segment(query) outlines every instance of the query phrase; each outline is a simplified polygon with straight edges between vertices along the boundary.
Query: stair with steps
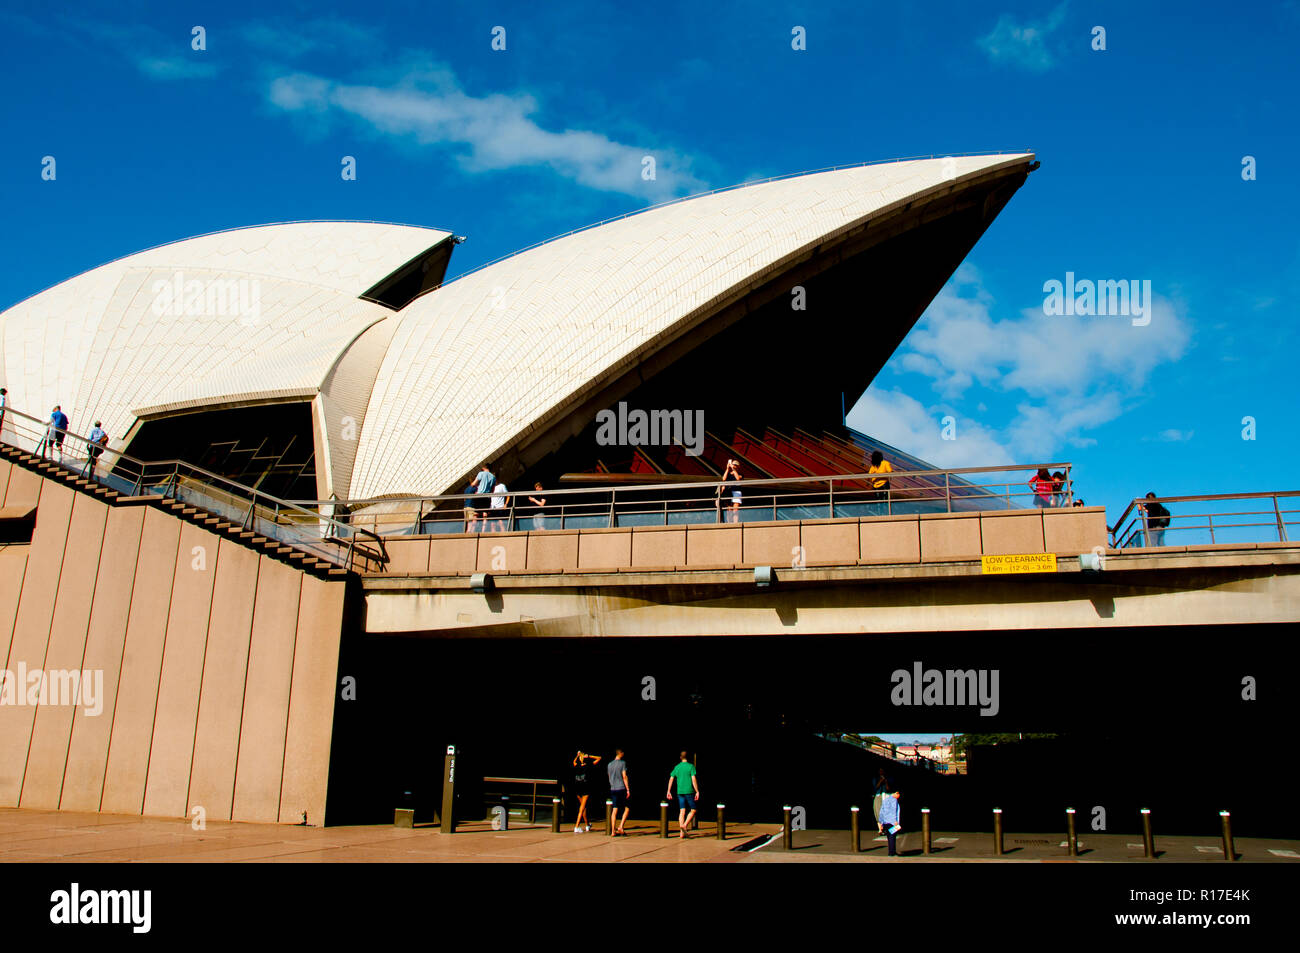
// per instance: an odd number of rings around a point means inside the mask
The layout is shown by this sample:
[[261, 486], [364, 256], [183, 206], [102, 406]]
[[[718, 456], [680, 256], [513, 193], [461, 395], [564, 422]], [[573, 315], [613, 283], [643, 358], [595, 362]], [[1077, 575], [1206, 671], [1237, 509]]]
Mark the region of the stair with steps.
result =
[[0, 444], [0, 457], [50, 479], [55, 479], [79, 492], [94, 496], [112, 505], [134, 504], [155, 505], [184, 520], [225, 535], [241, 544], [324, 578], [340, 578], [349, 575], [349, 571], [315, 554], [298, 549], [288, 543], [255, 533], [227, 519], [192, 505], [160, 496], [127, 496], [116, 490], [98, 483], [65, 466], [7, 444]]

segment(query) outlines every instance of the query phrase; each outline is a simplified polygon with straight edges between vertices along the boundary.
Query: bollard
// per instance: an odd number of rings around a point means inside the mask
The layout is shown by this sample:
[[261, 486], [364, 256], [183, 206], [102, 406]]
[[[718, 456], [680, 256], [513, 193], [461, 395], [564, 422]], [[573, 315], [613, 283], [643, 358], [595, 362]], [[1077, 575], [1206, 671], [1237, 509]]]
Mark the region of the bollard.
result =
[[1003, 836], [1002, 811], [998, 808], [993, 808], [994, 822], [994, 852], [995, 856], [999, 856], [1003, 855]]
[[1222, 832], [1224, 856], [1226, 861], [1235, 861], [1235, 847], [1232, 833], [1230, 812], [1225, 810], [1220, 812], [1222, 823]]
[[1144, 856], [1148, 858], [1154, 858], [1156, 855], [1154, 841], [1151, 824], [1150, 809], [1142, 808], [1141, 810], [1143, 829]]
[[1076, 812], [1074, 808], [1066, 808], [1067, 822], [1067, 851], [1069, 856], [1078, 856], [1078, 846], [1076, 828]]
[[929, 808], [921, 808], [922, 820], [922, 828], [923, 854], [928, 855], [931, 853], [931, 816]]
[[561, 814], [562, 802], [561, 798], [552, 797], [552, 816], [551, 829], [553, 833], [559, 833], [561, 829]]
[[668, 809], [669, 805], [667, 801], [660, 801], [660, 838], [666, 838], [669, 836], [668, 831]]
[[717, 829], [716, 836], [718, 840], [726, 840], [726, 831], [725, 810], [726, 806], [723, 802], [716, 805], [717, 815]]
[[615, 813], [613, 807], [613, 799], [605, 799], [605, 823], [607, 836], [613, 836], [614, 832], [614, 819]]
[[851, 824], [852, 850], [855, 854], [861, 851], [860, 810], [858, 806], [851, 806]]
[[786, 850], [792, 850], [792, 807], [786, 804], [783, 808], [783, 848]]

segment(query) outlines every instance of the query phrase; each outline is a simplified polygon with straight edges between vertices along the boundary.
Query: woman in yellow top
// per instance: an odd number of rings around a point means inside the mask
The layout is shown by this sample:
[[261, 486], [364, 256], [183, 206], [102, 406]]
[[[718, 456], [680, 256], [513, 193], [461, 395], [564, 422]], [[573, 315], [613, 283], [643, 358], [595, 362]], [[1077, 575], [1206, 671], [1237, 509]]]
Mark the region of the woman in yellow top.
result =
[[868, 470], [868, 474], [881, 474], [871, 480], [873, 490], [867, 498], [879, 504], [885, 502], [888, 498], [890, 487], [890, 478], [882, 475], [894, 472], [891, 464], [884, 459], [882, 451], [876, 450], [871, 453], [871, 464]]

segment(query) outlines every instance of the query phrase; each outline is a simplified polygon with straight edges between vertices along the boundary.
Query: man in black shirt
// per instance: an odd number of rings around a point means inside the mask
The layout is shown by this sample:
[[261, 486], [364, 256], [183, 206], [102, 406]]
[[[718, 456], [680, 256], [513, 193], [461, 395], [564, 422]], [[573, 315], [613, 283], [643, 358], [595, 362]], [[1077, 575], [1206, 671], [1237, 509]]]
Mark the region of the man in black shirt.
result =
[[1146, 546], [1164, 546], [1164, 535], [1170, 521], [1170, 513], [1161, 503], [1155, 502], [1156, 496], [1154, 492], [1147, 492], [1146, 497], [1150, 502], [1139, 504], [1140, 509], [1145, 513], [1145, 521], [1147, 529], [1146, 538]]

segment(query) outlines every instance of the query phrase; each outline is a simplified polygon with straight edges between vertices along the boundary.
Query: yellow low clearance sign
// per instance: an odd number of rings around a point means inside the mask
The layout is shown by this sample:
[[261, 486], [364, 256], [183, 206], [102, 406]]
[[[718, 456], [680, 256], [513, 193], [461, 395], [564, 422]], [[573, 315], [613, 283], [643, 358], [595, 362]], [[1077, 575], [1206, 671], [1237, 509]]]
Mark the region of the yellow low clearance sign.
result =
[[982, 574], [1036, 573], [1056, 571], [1056, 556], [1053, 552], [1043, 554], [989, 555], [981, 556]]

